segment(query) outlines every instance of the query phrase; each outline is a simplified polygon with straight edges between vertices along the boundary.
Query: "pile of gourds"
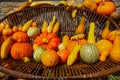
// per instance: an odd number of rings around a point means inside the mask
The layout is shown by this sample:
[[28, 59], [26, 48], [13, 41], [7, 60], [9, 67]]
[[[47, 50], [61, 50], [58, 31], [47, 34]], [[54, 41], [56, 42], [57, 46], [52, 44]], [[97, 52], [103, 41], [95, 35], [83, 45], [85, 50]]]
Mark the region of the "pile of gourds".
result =
[[[44, 21], [42, 26], [43, 27], [39, 28], [36, 21], [32, 20], [32, 19], [28, 21], [23, 25], [16, 26], [12, 26], [7, 22], [1, 22], [0, 25], [0, 58], [2, 59], [6, 59], [8, 56], [9, 54], [13, 59], [20, 60], [24, 60], [24, 62], [29, 62], [31, 58], [38, 62], [42, 62], [45, 66], [52, 67], [58, 64], [59, 63], [67, 63], [68, 66], [75, 64], [75, 63], [77, 60], [82, 61], [89, 64], [95, 63], [99, 61], [105, 61], [110, 55], [111, 60], [115, 61], [120, 62], [120, 31], [118, 30], [116, 30], [110, 31], [109, 27], [110, 25], [110, 21], [108, 20], [107, 19], [106, 24], [103, 30], [101, 35], [101, 39], [98, 41], [95, 40], [95, 28], [96, 26], [94, 22], [90, 22], [89, 27], [90, 25], [89, 30], [87, 38], [85, 38], [85, 22], [86, 20], [84, 16], [82, 16], [79, 24], [76, 28], [75, 31], [75, 35], [71, 36], [69, 36], [66, 34], [60, 38], [57, 34], [59, 30], [60, 26], [60, 23], [57, 21], [56, 16], [53, 16], [53, 18], [49, 24], [47, 21]], [[29, 40], [32, 39], [32, 41]]]

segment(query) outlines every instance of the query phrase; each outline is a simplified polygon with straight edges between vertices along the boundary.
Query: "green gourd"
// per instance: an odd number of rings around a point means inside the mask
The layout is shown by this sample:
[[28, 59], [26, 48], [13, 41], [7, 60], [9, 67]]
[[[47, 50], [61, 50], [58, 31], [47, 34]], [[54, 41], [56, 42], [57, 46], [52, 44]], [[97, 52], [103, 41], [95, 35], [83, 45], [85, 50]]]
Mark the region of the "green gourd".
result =
[[83, 62], [90, 64], [97, 62], [99, 59], [100, 52], [99, 51], [96, 45], [94, 44], [88, 44], [90, 43], [83, 45], [80, 50], [80, 56]]
[[42, 62], [41, 61], [40, 57], [41, 55], [46, 49], [42, 47], [37, 47], [34, 51], [33, 55], [33, 59], [38, 62]]

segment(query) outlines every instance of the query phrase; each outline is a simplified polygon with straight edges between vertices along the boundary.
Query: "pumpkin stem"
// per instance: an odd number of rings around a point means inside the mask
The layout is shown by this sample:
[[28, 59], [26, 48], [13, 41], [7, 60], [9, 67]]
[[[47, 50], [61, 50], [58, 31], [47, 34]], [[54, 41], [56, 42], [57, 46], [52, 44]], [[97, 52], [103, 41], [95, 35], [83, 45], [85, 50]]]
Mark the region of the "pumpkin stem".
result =
[[48, 43], [48, 40], [45, 38], [43, 38], [42, 41], [44, 43]]

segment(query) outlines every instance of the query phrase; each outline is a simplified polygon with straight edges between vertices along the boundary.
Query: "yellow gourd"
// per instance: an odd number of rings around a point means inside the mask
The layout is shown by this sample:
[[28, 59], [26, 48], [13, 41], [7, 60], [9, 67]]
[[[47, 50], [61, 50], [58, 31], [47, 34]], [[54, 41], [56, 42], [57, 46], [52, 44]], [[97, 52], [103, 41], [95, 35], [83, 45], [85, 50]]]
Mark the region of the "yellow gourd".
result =
[[54, 25], [56, 20], [56, 16], [53, 16], [53, 18], [49, 25], [47, 29], [47, 30], [50, 34], [53, 30]]
[[72, 18], [76, 18], [75, 17], [77, 13], [77, 9], [76, 9], [72, 11]]
[[44, 21], [41, 29], [41, 32], [46, 32], [48, 27], [48, 25], [47, 21]]
[[23, 32], [27, 32], [30, 27], [32, 26], [33, 20], [32, 19], [28, 21], [23, 25], [22, 30]]
[[90, 23], [90, 27], [88, 35], [88, 40], [87, 38], [88, 43], [94, 44], [95, 42], [95, 37], [94, 33], [95, 29], [95, 24], [96, 23], [92, 22]]
[[60, 23], [58, 22], [54, 25], [53, 30], [52, 34], [53, 33], [57, 33], [59, 29], [60, 25]]
[[66, 47], [69, 41], [69, 36], [68, 35], [64, 35], [62, 38], [62, 42]]
[[118, 62], [120, 62], [120, 31], [117, 31], [115, 37], [115, 39], [113, 43], [113, 47], [110, 53], [110, 57], [113, 61]]
[[75, 60], [76, 61], [78, 53], [80, 50], [81, 45], [80, 47], [80, 45], [76, 45], [73, 50], [68, 57], [67, 62], [68, 67], [69, 66], [73, 64], [74, 64]]

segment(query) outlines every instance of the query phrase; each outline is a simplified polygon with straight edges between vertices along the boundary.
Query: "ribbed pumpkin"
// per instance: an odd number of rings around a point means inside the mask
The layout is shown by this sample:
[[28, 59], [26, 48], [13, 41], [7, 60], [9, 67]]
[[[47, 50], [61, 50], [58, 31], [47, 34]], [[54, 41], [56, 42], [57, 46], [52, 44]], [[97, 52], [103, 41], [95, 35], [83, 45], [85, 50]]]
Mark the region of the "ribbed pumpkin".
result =
[[52, 33], [44, 32], [42, 33], [38, 36], [35, 38], [33, 43], [39, 45], [37, 46], [41, 46], [47, 49], [52, 49], [57, 50], [58, 48], [58, 44], [59, 46], [60, 40], [59, 38], [56, 34]]
[[23, 59], [25, 57], [32, 57], [33, 55], [33, 48], [31, 44], [29, 43], [14, 43], [11, 48], [11, 57], [14, 59], [18, 59], [16, 60], [20, 59]]
[[98, 49], [96, 45], [92, 44], [86, 44], [82, 46], [80, 50], [80, 56], [83, 62], [91, 64], [97, 62], [99, 60], [99, 56], [100, 54]]
[[28, 33], [22, 32], [15, 32], [12, 37], [15, 41], [20, 42], [30, 42], [30, 40], [27, 34]]

